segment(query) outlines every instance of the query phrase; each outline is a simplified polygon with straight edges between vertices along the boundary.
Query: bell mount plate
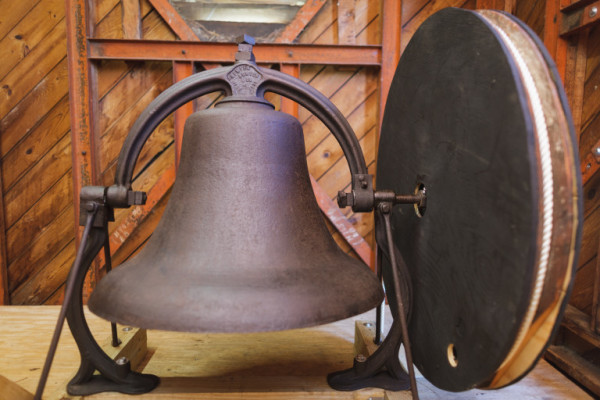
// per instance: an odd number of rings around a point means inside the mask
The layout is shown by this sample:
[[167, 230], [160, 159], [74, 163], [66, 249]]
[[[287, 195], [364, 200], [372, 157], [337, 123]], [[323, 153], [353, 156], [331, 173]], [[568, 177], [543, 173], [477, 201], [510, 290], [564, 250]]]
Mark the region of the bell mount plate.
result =
[[440, 388], [451, 391], [503, 387], [521, 378], [534, 366], [556, 330], [571, 289], [581, 233], [581, 183], [573, 125], [556, 68], [537, 37], [524, 24], [508, 14], [494, 11], [472, 11], [448, 8], [432, 15], [416, 32], [402, 55], [389, 92], [382, 126], [376, 181], [378, 190], [393, 190], [397, 193], [410, 193], [425, 187], [428, 205], [422, 214], [405, 206], [396, 206], [392, 218], [394, 240], [410, 272], [413, 291], [409, 327], [414, 363], [426, 378]]

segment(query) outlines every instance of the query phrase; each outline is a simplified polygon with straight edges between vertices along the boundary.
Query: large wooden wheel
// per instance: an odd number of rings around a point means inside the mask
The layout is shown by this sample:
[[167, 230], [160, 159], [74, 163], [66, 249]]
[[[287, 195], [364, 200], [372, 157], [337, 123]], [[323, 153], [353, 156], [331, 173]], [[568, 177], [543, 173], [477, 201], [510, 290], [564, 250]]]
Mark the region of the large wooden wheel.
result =
[[395, 241], [410, 271], [413, 290], [412, 312], [409, 328], [415, 364], [427, 379], [440, 388], [457, 392], [473, 388], [498, 388], [518, 380], [534, 366], [555, 331], [570, 292], [581, 229], [581, 193], [573, 128], [564, 93], [552, 62], [536, 37], [516, 19], [501, 12], [446, 9], [429, 18], [415, 34], [402, 56], [388, 98], [380, 141], [376, 187], [406, 193], [425, 187], [428, 207], [420, 212], [398, 206], [393, 215]]

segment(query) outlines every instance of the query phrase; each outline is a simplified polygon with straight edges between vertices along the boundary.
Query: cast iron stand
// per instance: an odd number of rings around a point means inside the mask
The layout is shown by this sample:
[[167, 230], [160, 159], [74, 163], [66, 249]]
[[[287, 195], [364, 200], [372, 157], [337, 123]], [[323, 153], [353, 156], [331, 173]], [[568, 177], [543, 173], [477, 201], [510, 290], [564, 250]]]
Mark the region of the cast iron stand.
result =
[[[153, 375], [131, 372], [130, 361], [124, 358], [114, 361], [104, 352], [94, 339], [84, 316], [82, 295], [85, 276], [97, 253], [106, 245], [108, 238], [108, 220], [114, 220], [112, 208], [107, 205], [107, 189], [102, 187], [84, 187], [81, 194], [80, 224], [85, 226], [79, 250], [66, 282], [65, 296], [49, 351], [36, 392], [35, 399], [40, 400], [57, 346], [60, 333], [66, 316], [70, 329], [78, 347], [81, 357], [81, 364], [77, 373], [67, 386], [67, 391], [70, 395], [83, 396], [108, 391], [114, 391], [127, 394], [145, 393], [155, 388], [159, 383], [159, 378]], [[116, 330], [112, 325], [113, 345], [118, 345], [118, 340], [114, 334]], [[93, 374], [98, 370], [101, 374]]]
[[[393, 306], [390, 300], [393, 321], [390, 331], [375, 353], [368, 358], [359, 355], [355, 358], [353, 368], [332, 373], [328, 377], [328, 383], [334, 389], [347, 391], [370, 387], [376, 387], [394, 391], [411, 389], [413, 399], [418, 400], [418, 395], [408, 332], [407, 314], [410, 308], [410, 282], [406, 266], [399, 252], [394, 244], [390, 219], [394, 204], [405, 203], [411, 203], [420, 208], [425, 208], [426, 197], [423, 190], [414, 195], [397, 195], [392, 192], [374, 192], [376, 227], [376, 238], [379, 248], [390, 262], [390, 269], [382, 271], [388, 294], [397, 306]], [[398, 354], [402, 343], [404, 343], [408, 371], [408, 375], [404, 370], [399, 361]], [[347, 193], [340, 192], [337, 199], [341, 206], [347, 206]], [[382, 265], [377, 267], [381, 271]], [[401, 284], [405, 285], [401, 291]]]

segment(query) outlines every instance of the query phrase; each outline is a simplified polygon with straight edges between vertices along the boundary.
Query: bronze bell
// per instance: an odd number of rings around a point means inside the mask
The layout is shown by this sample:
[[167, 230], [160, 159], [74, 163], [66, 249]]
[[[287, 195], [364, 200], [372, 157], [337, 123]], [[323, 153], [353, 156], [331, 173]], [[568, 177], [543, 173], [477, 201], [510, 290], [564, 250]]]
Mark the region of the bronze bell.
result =
[[274, 110], [272, 105], [260, 97], [235, 94], [225, 98], [212, 109], [196, 112], [186, 121], [180, 165], [170, 199], [160, 223], [145, 247], [137, 256], [111, 272], [98, 284], [89, 301], [89, 310], [109, 321], [145, 328], [197, 332], [248, 332], [290, 329], [322, 324], [346, 318], [371, 309], [383, 300], [383, 292], [377, 278], [364, 264], [341, 251], [328, 232], [312, 191], [307, 167], [302, 129], [295, 117]]

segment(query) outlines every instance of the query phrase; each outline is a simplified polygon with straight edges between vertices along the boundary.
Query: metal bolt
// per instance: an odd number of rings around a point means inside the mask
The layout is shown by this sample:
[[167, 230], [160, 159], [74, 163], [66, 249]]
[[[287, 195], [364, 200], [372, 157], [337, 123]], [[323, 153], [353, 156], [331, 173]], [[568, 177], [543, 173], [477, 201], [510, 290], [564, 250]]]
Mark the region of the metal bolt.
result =
[[117, 365], [124, 365], [128, 363], [129, 362], [128, 358], [124, 357], [120, 357], [115, 361]]
[[364, 326], [368, 328], [372, 327], [372, 323], [366, 322], [368, 323], [364, 323]]
[[600, 147], [596, 147], [594, 150], [594, 154], [597, 156], [600, 156]]
[[81, 154], [84, 156], [87, 154], [86, 151], [82, 151]]
[[586, 166], [586, 169], [590, 169], [591, 168], [591, 164], [589, 162]]
[[355, 358], [357, 362], [362, 363], [366, 361], [367, 360], [367, 356], [366, 358], [363, 354], [358, 354]]
[[128, 332], [132, 330], [134, 328], [130, 327], [125, 327], [121, 329], [125, 332]]
[[380, 206], [380, 208], [381, 212], [386, 213], [386, 214], [390, 212], [390, 205], [386, 203], [382, 203]]
[[589, 12], [589, 17], [594, 17], [596, 16], [598, 12], [598, 8], [596, 7], [592, 7]]
[[368, 185], [367, 181], [363, 179], [363, 180], [360, 181], [361, 186], [364, 190], [365, 189], [369, 186]]

